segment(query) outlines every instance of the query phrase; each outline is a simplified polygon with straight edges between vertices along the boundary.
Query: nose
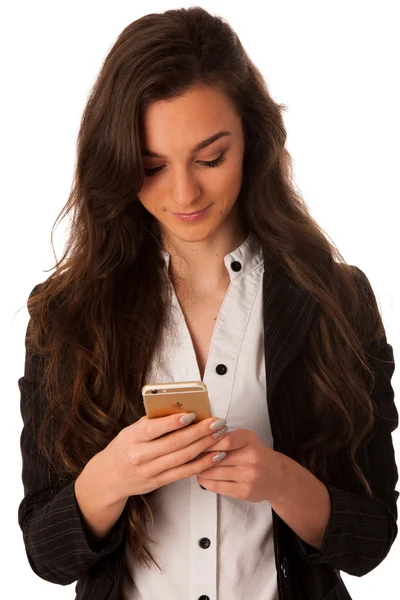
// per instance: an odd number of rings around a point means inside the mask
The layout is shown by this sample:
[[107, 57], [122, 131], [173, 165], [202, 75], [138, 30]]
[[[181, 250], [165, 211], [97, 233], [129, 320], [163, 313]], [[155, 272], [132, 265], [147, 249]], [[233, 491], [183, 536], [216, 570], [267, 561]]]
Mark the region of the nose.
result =
[[189, 207], [194, 203], [201, 193], [201, 188], [193, 172], [189, 169], [182, 168], [177, 170], [172, 176], [171, 197], [172, 205], [179, 206], [182, 208]]

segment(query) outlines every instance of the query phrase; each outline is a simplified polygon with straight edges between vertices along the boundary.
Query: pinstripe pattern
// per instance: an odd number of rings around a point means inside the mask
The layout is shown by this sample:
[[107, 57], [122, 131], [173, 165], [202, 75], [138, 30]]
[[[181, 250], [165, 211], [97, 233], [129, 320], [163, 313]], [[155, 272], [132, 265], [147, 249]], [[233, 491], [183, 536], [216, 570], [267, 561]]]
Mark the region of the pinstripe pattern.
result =
[[[375, 434], [361, 452], [359, 463], [373, 490], [374, 499], [367, 498], [345, 460], [331, 475], [326, 483], [331, 499], [331, 513], [321, 552], [305, 543], [272, 511], [279, 596], [281, 600], [349, 600], [349, 595], [340, 576], [340, 570], [361, 577], [380, 564], [387, 554], [397, 534], [397, 500], [399, 492], [394, 489], [398, 478], [391, 433], [398, 425], [398, 415], [394, 402], [394, 392], [390, 382], [394, 369], [393, 350], [384, 336], [379, 347], [370, 348], [371, 366], [376, 376], [373, 398], [377, 414]], [[35, 440], [42, 413], [40, 407], [42, 397], [36, 359], [26, 355], [24, 376], [18, 380], [21, 396], [21, 413], [24, 425], [21, 435], [22, 472], [24, 497], [19, 506], [18, 517], [29, 562], [34, 572], [45, 580], [63, 585], [77, 581], [76, 600], [119, 600], [123, 571], [123, 557], [126, 516], [124, 511], [107, 539], [95, 546], [88, 539], [74, 493], [74, 480], [54, 478], [39, 460]], [[301, 350], [318, 307], [318, 302], [286, 276], [278, 267], [269, 266], [265, 257], [265, 270], [263, 284], [267, 399], [275, 450], [295, 458], [296, 447], [314, 431], [307, 385], [301, 369]], [[368, 283], [365, 274], [358, 270]]]

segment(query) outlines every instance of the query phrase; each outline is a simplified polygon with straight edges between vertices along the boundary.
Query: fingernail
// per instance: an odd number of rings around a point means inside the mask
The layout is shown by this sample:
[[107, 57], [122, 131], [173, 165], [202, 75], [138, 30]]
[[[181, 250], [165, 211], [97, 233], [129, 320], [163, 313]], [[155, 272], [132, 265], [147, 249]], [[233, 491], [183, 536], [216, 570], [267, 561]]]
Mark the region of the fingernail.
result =
[[220, 429], [226, 425], [226, 420], [221, 418], [212, 422], [210, 426], [210, 429], [214, 431]]
[[194, 413], [189, 413], [180, 418], [181, 423], [185, 424], [189, 424], [190, 423], [196, 418], [196, 414]]
[[220, 452], [220, 453], [214, 456], [212, 460], [214, 462], [218, 462], [224, 458], [225, 458], [226, 454], [226, 452]]
[[217, 439], [221, 437], [228, 431], [228, 427], [227, 426], [213, 434], [213, 438], [215, 438]]

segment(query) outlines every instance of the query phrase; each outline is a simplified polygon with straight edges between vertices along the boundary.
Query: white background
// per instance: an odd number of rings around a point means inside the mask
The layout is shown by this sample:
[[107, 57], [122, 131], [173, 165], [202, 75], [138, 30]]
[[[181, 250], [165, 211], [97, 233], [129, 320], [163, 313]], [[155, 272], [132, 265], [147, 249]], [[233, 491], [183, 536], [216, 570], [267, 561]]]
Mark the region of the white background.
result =
[[[399, 241], [399, 112], [400, 100], [398, 71], [399, 47], [398, 1], [250, 1], [233, 3], [214, 0], [197, 4], [227, 19], [238, 34], [246, 50], [263, 73], [274, 99], [289, 106], [284, 118], [288, 133], [287, 146], [294, 160], [296, 181], [314, 216], [350, 264], [356, 264], [367, 274], [378, 300], [388, 337], [397, 358], [399, 339], [399, 282], [398, 277]], [[17, 379], [23, 375], [24, 339], [28, 316], [25, 304], [32, 287], [47, 277], [54, 263], [50, 242], [51, 227], [67, 199], [71, 184], [79, 123], [89, 90], [105, 57], [122, 29], [144, 14], [184, 6], [173, 2], [147, 1], [142, 11], [136, 2], [120, 1], [3, 2], [0, 15], [1, 71], [1, 225], [0, 248], [2, 282], [0, 301], [2, 434], [0, 440], [2, 479], [0, 564], [3, 596], [11, 584], [13, 598], [73, 599], [75, 583], [62, 588], [37, 577], [30, 568], [16, 514], [23, 495], [19, 441], [22, 426]], [[360, 579], [341, 572], [352, 599], [376, 599], [380, 594], [392, 599], [399, 596], [400, 542], [397, 538], [387, 558], [373, 571]], [[57, 258], [61, 258], [66, 222], [57, 228], [54, 240]], [[399, 458], [399, 430], [392, 437]], [[396, 371], [391, 382], [396, 391], [400, 385]]]

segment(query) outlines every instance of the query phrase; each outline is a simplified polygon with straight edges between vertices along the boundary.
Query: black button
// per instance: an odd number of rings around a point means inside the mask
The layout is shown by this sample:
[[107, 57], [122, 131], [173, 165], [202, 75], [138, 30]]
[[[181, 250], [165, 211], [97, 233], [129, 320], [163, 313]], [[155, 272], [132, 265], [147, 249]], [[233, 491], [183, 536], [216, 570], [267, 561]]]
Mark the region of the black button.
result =
[[204, 549], [208, 549], [211, 544], [210, 540], [209, 539], [204, 537], [199, 540], [199, 546]]
[[203, 595], [199, 597], [199, 600], [210, 600], [210, 599], [207, 595]]
[[199, 484], [202, 489], [205, 490], [207, 489], [205, 488]]
[[233, 261], [231, 264], [231, 266], [232, 270], [236, 272], [240, 271], [242, 267], [240, 262], [236, 261]]
[[284, 557], [280, 566], [280, 568], [284, 578], [287, 578], [288, 574], [288, 567], [286, 557]]
[[226, 374], [227, 371], [227, 367], [223, 364], [218, 364], [216, 368], [216, 372], [220, 375], [222, 375]]

